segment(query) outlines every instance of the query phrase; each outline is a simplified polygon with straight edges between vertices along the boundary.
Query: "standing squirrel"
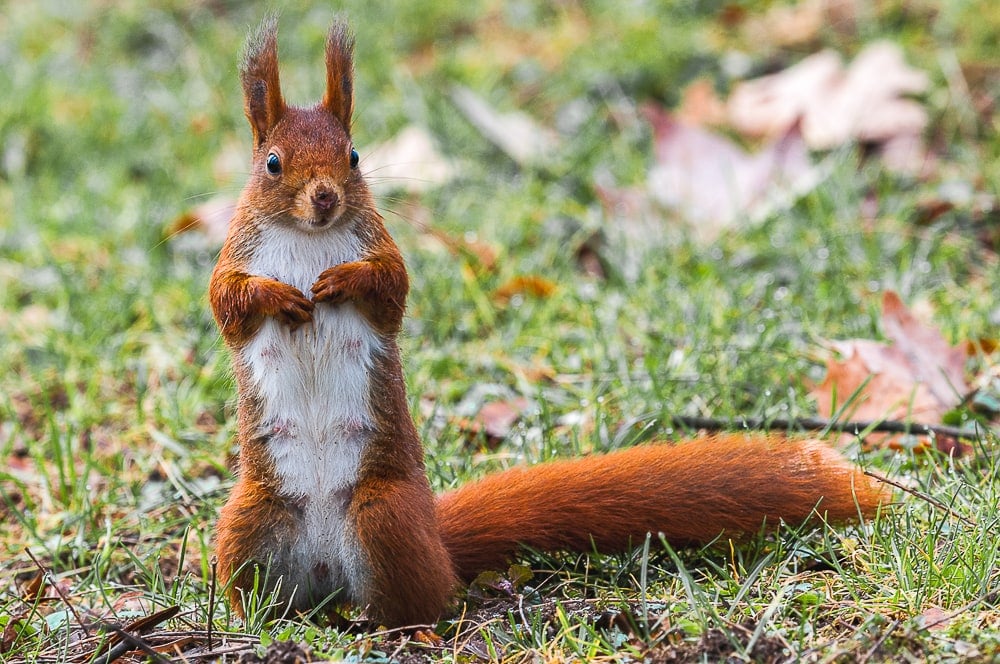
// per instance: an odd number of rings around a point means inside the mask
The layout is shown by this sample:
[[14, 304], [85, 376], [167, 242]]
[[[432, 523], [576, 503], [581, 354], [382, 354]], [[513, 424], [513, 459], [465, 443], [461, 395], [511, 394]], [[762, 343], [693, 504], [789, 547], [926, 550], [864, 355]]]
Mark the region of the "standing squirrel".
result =
[[484, 570], [500, 568], [523, 545], [541, 550], [620, 551], [658, 532], [674, 543], [706, 542], [718, 536], [755, 532], [765, 523], [802, 522], [818, 511], [834, 522], [871, 514], [886, 496], [870, 479], [822, 442], [725, 435], [673, 445], [640, 446], [609, 454], [507, 470], [436, 497], [429, 487], [420, 440], [408, 408], [398, 344], [409, 284], [402, 256], [385, 228], [361, 172], [350, 132], [353, 107], [353, 38], [344, 22], [334, 22], [326, 44], [326, 90], [321, 102], [307, 109], [286, 105], [279, 87], [276, 18], [270, 17], [249, 37], [240, 69], [246, 112], [253, 134], [252, 169], [209, 286], [213, 314], [231, 354], [238, 387], [239, 477], [218, 519], [217, 570], [237, 613], [244, 593], [273, 591], [284, 608], [308, 611], [333, 594], [335, 604], [363, 607], [368, 618], [388, 626], [427, 624], [451, 609], [461, 584]]

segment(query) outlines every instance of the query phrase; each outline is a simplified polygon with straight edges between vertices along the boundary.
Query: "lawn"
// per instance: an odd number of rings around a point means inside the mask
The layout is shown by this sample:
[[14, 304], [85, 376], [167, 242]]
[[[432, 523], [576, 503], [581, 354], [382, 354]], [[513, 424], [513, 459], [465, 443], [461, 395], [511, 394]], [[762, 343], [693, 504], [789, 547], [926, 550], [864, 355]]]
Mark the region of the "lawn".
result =
[[[1000, 507], [997, 417], [1000, 389], [996, 340], [1000, 317], [1000, 142], [994, 110], [1000, 98], [1000, 6], [990, 0], [813, 2], [823, 21], [789, 28], [772, 2], [344, 2], [357, 38], [354, 140], [410, 273], [411, 291], [401, 341], [411, 408], [424, 438], [431, 484], [440, 491], [496, 469], [699, 434], [673, 422], [678, 415], [714, 418], [722, 428], [815, 416], [831, 340], [886, 340], [881, 301], [890, 290], [951, 345], [973, 347], [964, 364], [971, 395], [934, 421], [968, 429], [965, 455], [947, 454], [904, 434], [888, 447], [867, 436], [825, 436], [862, 465], [906, 488], [875, 520], [847, 527], [789, 528], [739, 544], [673, 550], [656, 540], [617, 556], [524, 553], [517, 565], [470, 588], [466, 611], [435, 626], [441, 643], [414, 643], [405, 632], [344, 630], [298, 617], [240, 620], [211, 592], [213, 526], [234, 471], [235, 383], [205, 295], [226, 214], [204, 212], [237, 197], [247, 173], [251, 143], [235, 67], [244, 37], [263, 12], [247, 2], [4, 2], [0, 22], [0, 269], [0, 661], [106, 661], [109, 649], [122, 660], [294, 661], [295, 657], [389, 660], [852, 661], [994, 661], [1000, 657]], [[683, 205], [665, 209], [647, 187], [658, 160], [649, 108], [709, 115], [686, 91], [699, 84], [724, 100], [741, 82], [783, 70], [826, 48], [849, 62], [877, 40], [891, 40], [928, 84], [912, 97], [926, 117], [921, 159], [891, 168], [873, 141], [848, 141], [809, 153], [817, 182], [779, 204], [744, 208], [713, 232]], [[288, 100], [306, 105], [323, 94], [322, 47], [334, 8], [281, 10], [282, 83]], [[370, 152], [410, 127], [431, 140], [430, 147], [374, 170]], [[703, 128], [753, 153], [770, 144], [722, 121]], [[120, 626], [154, 614], [142, 643], [122, 640]], [[485, 115], [499, 118], [510, 147], [476, 124]], [[518, 134], [506, 113], [526, 113], [534, 128]], [[462, 104], [469, 92], [485, 106], [477, 115]], [[203, 215], [195, 230], [181, 231], [193, 213]]]

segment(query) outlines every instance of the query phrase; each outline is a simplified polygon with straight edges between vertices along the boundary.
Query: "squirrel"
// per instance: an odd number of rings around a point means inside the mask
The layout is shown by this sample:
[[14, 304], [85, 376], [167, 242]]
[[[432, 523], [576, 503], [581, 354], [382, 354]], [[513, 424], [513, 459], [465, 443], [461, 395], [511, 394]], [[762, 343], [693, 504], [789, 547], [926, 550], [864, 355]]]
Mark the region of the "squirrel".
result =
[[343, 19], [334, 20], [326, 41], [326, 89], [321, 101], [311, 108], [287, 105], [280, 91], [276, 17], [268, 17], [249, 35], [240, 66], [245, 113], [253, 133], [252, 167], [209, 284], [210, 306], [231, 357], [236, 380], [239, 456], [237, 480], [219, 516], [216, 537], [217, 572], [236, 614], [242, 614], [241, 598], [250, 593], [271, 593], [285, 610], [309, 611], [332, 598], [336, 606], [356, 606], [377, 625], [404, 626], [433, 623], [454, 607], [462, 582], [505, 564], [524, 545], [538, 550], [623, 551], [652, 533], [678, 545], [758, 532], [763, 524], [801, 523], [816, 515], [837, 523], [873, 514], [886, 497], [879, 486], [822, 441], [729, 434], [672, 444], [641, 445], [615, 452], [506, 470], [435, 497], [425, 470], [423, 448], [409, 410], [398, 344], [409, 287], [407, 270], [366, 185], [350, 133], [354, 100], [353, 37]]

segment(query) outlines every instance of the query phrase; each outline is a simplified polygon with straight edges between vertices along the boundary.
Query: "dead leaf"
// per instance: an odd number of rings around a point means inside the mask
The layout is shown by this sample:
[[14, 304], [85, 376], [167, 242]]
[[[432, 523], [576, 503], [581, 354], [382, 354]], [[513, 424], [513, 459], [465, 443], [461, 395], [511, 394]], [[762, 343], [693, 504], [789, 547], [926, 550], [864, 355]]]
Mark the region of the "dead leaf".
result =
[[744, 30], [749, 40], [755, 44], [763, 43], [782, 48], [804, 44], [814, 40], [825, 23], [827, 0], [807, 0], [791, 6], [783, 5], [772, 7], [761, 17], [748, 21]]
[[748, 12], [745, 7], [732, 3], [726, 3], [720, 10], [717, 15], [718, 20], [722, 26], [728, 29], [733, 29], [737, 28], [747, 20]]
[[457, 427], [472, 437], [484, 434], [487, 446], [491, 448], [495, 447], [508, 437], [513, 426], [524, 412], [529, 408], [530, 402], [521, 396], [513, 399], [492, 401], [483, 404], [474, 418], [470, 419], [461, 419], [456, 421]]
[[29, 604], [45, 596], [46, 580], [46, 575], [44, 571], [38, 570], [36, 574], [21, 588], [21, 600]]
[[925, 196], [917, 202], [912, 218], [915, 223], [925, 225], [932, 223], [943, 214], [954, 212], [968, 225], [968, 231], [987, 247], [996, 251], [1000, 245], [1000, 198], [993, 194], [980, 190], [981, 184], [957, 179], [942, 183], [932, 195]]
[[361, 164], [368, 182], [374, 192], [381, 193], [400, 190], [411, 193], [419, 193], [432, 189], [448, 182], [454, 178], [456, 170], [453, 164], [441, 154], [428, 130], [422, 126], [410, 125], [403, 129], [393, 138], [371, 149], [368, 154], [363, 156]]
[[859, 0], [804, 0], [792, 5], [779, 4], [770, 8], [764, 15], [746, 20], [743, 32], [745, 39], [759, 48], [764, 47], [784, 48], [799, 47], [819, 40], [822, 30], [831, 29], [841, 32], [849, 33], [854, 30], [862, 7]]
[[168, 227], [168, 237], [172, 238], [181, 234], [195, 231], [203, 235], [208, 244], [221, 245], [224, 241], [228, 232], [229, 223], [236, 210], [236, 200], [227, 196], [217, 196], [195, 207], [176, 218]]
[[125, 632], [137, 634], [141, 634], [175, 617], [180, 612], [180, 608], [177, 604], [168, 607], [136, 619], [127, 624], [122, 628]]
[[972, 105], [980, 121], [989, 126], [994, 126], [998, 100], [996, 95], [992, 92], [1000, 83], [1000, 62], [987, 59], [978, 61], [964, 61], [960, 63], [960, 74], [967, 86]]
[[756, 220], [772, 212], [782, 199], [794, 198], [813, 188], [820, 180], [819, 172], [812, 164], [800, 134], [795, 126], [778, 139], [752, 155], [725, 137], [679, 121], [658, 107], [648, 105], [643, 109], [653, 126], [655, 162], [648, 175], [649, 195], [661, 205], [675, 211], [690, 223], [700, 239], [711, 242], [722, 230], [742, 220]]
[[825, 50], [808, 57], [778, 73], [736, 84], [727, 102], [730, 123], [740, 133], [751, 136], [766, 137], [779, 135], [804, 117], [815, 99], [824, 97], [828, 90], [834, 89], [844, 74], [840, 56], [832, 50]]
[[434, 647], [442, 647], [445, 645], [445, 641], [441, 636], [430, 630], [415, 630], [413, 637], [414, 641]]
[[980, 338], [966, 341], [966, 352], [968, 356], [973, 357], [979, 355], [987, 355], [996, 352], [1000, 345], [1000, 340], [993, 338]]
[[583, 274], [602, 281], [607, 280], [609, 268], [602, 257], [603, 239], [599, 234], [593, 234], [578, 246], [574, 254], [578, 268]]
[[499, 251], [493, 246], [480, 240], [473, 235], [465, 235], [457, 238], [444, 231], [435, 228], [427, 224], [418, 224], [417, 226], [427, 237], [446, 249], [453, 255], [463, 259], [478, 273], [489, 273], [495, 270], [499, 257]]
[[817, 148], [829, 148], [839, 146], [853, 139], [869, 142], [883, 142], [897, 136], [921, 133], [928, 123], [927, 113], [920, 104], [902, 96], [926, 92], [930, 81], [925, 73], [907, 66], [900, 47], [890, 42], [877, 42], [864, 49], [850, 65], [840, 83], [825, 99], [817, 99], [810, 106], [803, 122], [803, 131], [810, 145]]
[[29, 614], [28, 611], [23, 611], [16, 614], [10, 612], [7, 616], [7, 619], [0, 634], [0, 656], [9, 652], [23, 635], [33, 635], [34, 631], [27, 619]]
[[955, 406], [969, 390], [965, 377], [965, 361], [967, 356], [965, 343], [952, 347], [936, 329], [922, 325], [909, 311], [895, 292], [887, 291], [883, 298], [883, 331], [889, 339], [893, 341], [914, 368], [914, 376], [916, 380], [927, 385], [937, 400], [943, 405]]
[[459, 110], [473, 126], [477, 128], [484, 137], [496, 146], [522, 167], [537, 166], [548, 162], [559, 145], [558, 137], [554, 132], [540, 125], [527, 114], [519, 111], [504, 113], [499, 112], [471, 90], [462, 86], [455, 86], [451, 93], [451, 99]]
[[493, 295], [495, 300], [500, 303], [508, 303], [514, 296], [528, 296], [538, 298], [546, 298], [556, 291], [556, 284], [550, 280], [538, 275], [521, 275], [513, 278], [497, 288]]
[[827, 50], [808, 57], [779, 73], [744, 82], [736, 86], [728, 101], [730, 123], [739, 131], [750, 136], [777, 136], [799, 121], [807, 145], [813, 149], [829, 149], [854, 142], [889, 144], [890, 166], [900, 168], [920, 167], [923, 156], [922, 134], [928, 123], [928, 115], [922, 105], [906, 96], [925, 92], [930, 85], [926, 73], [908, 66], [898, 45], [884, 41], [871, 44], [862, 51], [845, 70], [838, 53]]
[[954, 615], [948, 613], [941, 608], [936, 606], [930, 606], [919, 614], [919, 624], [925, 629], [933, 631], [943, 630], [948, 628]]
[[[966, 345], [950, 346], [937, 330], [918, 321], [893, 291], [887, 291], [883, 297], [882, 327], [891, 344], [861, 339], [827, 342], [844, 360], [828, 359], [826, 380], [811, 391], [822, 417], [832, 417], [851, 395], [857, 393], [856, 398], [841, 419], [869, 421], [889, 420], [912, 421], [927, 424], [940, 424], [944, 414], [958, 405], [969, 389], [964, 376]], [[874, 444], [898, 445], [901, 437], [872, 434], [868, 441]]]
[[484, 433], [491, 438], [502, 439], [506, 438], [514, 424], [529, 405], [528, 399], [517, 398], [511, 401], [495, 401], [484, 404], [476, 418], [483, 426]]
[[113, 614], [156, 615], [155, 606], [141, 591], [130, 591], [122, 593], [115, 598], [112, 608]]
[[720, 99], [711, 80], [702, 77], [689, 85], [682, 92], [680, 103], [675, 115], [678, 121], [691, 126], [698, 126], [705, 125], [716, 126], [724, 124], [727, 120], [726, 106], [724, 101]]

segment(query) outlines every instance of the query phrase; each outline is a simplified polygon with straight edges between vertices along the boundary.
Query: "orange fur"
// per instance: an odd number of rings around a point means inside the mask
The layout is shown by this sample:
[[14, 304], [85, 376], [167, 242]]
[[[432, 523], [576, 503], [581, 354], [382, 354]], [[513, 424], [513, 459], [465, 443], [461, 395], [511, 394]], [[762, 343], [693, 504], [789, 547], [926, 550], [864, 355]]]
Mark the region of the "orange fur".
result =
[[405, 301], [409, 288], [407, 272], [399, 251], [386, 233], [379, 241], [379, 245], [367, 261], [347, 263], [332, 267], [320, 274], [312, 289], [315, 301], [325, 301], [335, 303], [352, 300], [373, 326], [386, 334], [396, 334], [400, 330], [405, 309]]
[[299, 289], [275, 280], [245, 274], [220, 262], [216, 268], [218, 275], [212, 279], [209, 294], [212, 307], [222, 334], [235, 345], [241, 345], [257, 331], [266, 317], [275, 317], [293, 329], [310, 321], [314, 306], [313, 302], [305, 298]]
[[[212, 311], [232, 356], [238, 387], [239, 478], [220, 515], [217, 532], [218, 572], [238, 613], [241, 593], [251, 590], [256, 570], [267, 565], [272, 580], [260, 590], [273, 590], [275, 575], [298, 579], [303, 588], [282, 587], [279, 599], [288, 608], [307, 610], [327, 598], [310, 593], [338, 593], [334, 601], [361, 606], [374, 621], [393, 626], [432, 622], [449, 609], [461, 579], [503, 565], [524, 544], [538, 549], [621, 550], [642, 540], [647, 532], [662, 533], [673, 543], [698, 542], [757, 531], [762, 524], [799, 523], [817, 512], [837, 522], [872, 513], [885, 496], [867, 477], [822, 443], [732, 435], [674, 445], [650, 445], [599, 456], [508, 470], [435, 498], [426, 477], [422, 446], [410, 415], [397, 343], [409, 286], [405, 264], [379, 215], [352, 153], [353, 41], [343, 23], [330, 30], [326, 51], [327, 89], [322, 102], [311, 108], [286, 106], [279, 87], [275, 21], [271, 18], [250, 38], [241, 69], [246, 114], [254, 135], [253, 166], [209, 286]], [[278, 273], [295, 286], [272, 277]]]
[[621, 551], [641, 541], [647, 532], [662, 533], [672, 544], [706, 543], [720, 535], [737, 536], [758, 531], [764, 523], [775, 526], [781, 521], [799, 525], [816, 511], [836, 523], [871, 514], [885, 496], [870, 479], [824, 443], [732, 434], [681, 443], [641, 446], [603, 455], [517, 468], [493, 475], [440, 496], [437, 507], [439, 527], [457, 573], [468, 580], [483, 570], [500, 568], [522, 544], [540, 550]]

